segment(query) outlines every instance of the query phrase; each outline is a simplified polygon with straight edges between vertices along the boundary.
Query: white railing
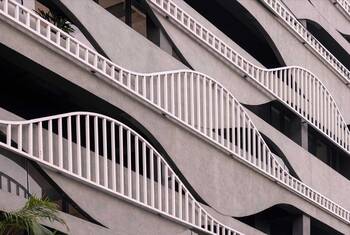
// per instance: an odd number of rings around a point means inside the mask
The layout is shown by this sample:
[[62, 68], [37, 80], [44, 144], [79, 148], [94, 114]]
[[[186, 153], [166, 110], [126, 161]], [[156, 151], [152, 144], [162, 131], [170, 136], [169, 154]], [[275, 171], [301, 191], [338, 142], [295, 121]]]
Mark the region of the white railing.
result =
[[350, 20], [350, 2], [349, 4], [348, 0], [332, 0], [332, 3], [337, 6], [339, 6], [336, 8], [339, 8], [346, 18]]
[[340, 77], [343, 82], [348, 86], [350, 82], [350, 72], [338, 59], [317, 40], [298, 20], [288, 9], [280, 0], [259, 0], [262, 2], [278, 16], [283, 23], [287, 28], [303, 42], [309, 48], [311, 48], [314, 53]]
[[[208, 76], [204, 74], [189, 70], [184, 70], [145, 74], [129, 71], [115, 64], [41, 18], [30, 10], [10, 0], [2, 0], [0, 7], [0, 18], [14, 25], [20, 30], [38, 38], [42, 42], [78, 64], [91, 71], [97, 76], [112, 82], [118, 88], [174, 121], [248, 166], [296, 194], [345, 222], [350, 223], [350, 212], [290, 175], [273, 156], [260, 134], [238, 101], [220, 84]], [[243, 62], [242, 57], [235, 56], [235, 59]], [[252, 67], [248, 66], [249, 72]]]
[[209, 234], [234, 235], [242, 234], [218, 221], [207, 212], [196, 200], [159, 153], [142, 137], [127, 126], [109, 117], [94, 113], [82, 112], [75, 112], [25, 121], [0, 121], [0, 128], [6, 135], [6, 141], [0, 143], [1, 146], [22, 155], [43, 165], [80, 181], [135, 204], [182, 224], [192, 229]]
[[291, 66], [274, 69], [269, 69], [261, 68], [251, 63], [209, 30], [203, 26], [201, 24], [170, 0], [149, 0], [158, 10], [168, 16], [180, 26], [188, 33], [206, 46], [213, 52], [223, 58], [230, 64], [243, 73], [245, 77], [250, 77], [249, 81], [256, 82], [259, 86], [281, 102], [287, 107], [306, 121], [322, 134], [350, 155], [350, 132], [337, 106], [335, 101], [329, 92], [319, 79], [311, 72], [303, 68], [296, 66]]

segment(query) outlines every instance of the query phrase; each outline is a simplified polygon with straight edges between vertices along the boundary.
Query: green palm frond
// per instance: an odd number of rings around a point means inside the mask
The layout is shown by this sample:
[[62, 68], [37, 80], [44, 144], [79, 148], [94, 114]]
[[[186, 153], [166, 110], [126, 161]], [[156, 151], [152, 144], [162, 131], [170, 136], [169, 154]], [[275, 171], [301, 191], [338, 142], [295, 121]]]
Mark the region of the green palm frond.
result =
[[74, 32], [75, 31], [71, 23], [65, 16], [58, 14], [53, 11], [54, 12], [48, 11], [46, 11], [39, 9], [37, 11], [35, 10], [36, 13], [43, 18], [51, 23], [55, 25], [59, 28], [65, 32], [69, 34]]
[[57, 205], [47, 199], [40, 199], [33, 196], [28, 199], [24, 207], [16, 211], [3, 213], [0, 218], [0, 234], [5, 235], [15, 234], [23, 232], [26, 232], [30, 235], [52, 235], [55, 234], [40, 224], [40, 221], [45, 219], [51, 222], [57, 222], [66, 226], [67, 230], [69, 230], [63, 219], [57, 216], [58, 212]]

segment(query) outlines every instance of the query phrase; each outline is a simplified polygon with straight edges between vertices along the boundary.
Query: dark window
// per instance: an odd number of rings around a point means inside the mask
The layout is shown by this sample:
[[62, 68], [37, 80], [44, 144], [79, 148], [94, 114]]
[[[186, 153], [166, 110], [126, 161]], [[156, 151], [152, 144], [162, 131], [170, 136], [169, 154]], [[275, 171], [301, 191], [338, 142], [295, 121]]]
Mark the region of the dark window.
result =
[[285, 64], [276, 47], [271, 39], [262, 26], [258, 22], [238, 1], [226, 0], [212, 0], [208, 1], [198, 0], [184, 0], [188, 4], [219, 29], [262, 64], [269, 68], [280, 67], [285, 65]]

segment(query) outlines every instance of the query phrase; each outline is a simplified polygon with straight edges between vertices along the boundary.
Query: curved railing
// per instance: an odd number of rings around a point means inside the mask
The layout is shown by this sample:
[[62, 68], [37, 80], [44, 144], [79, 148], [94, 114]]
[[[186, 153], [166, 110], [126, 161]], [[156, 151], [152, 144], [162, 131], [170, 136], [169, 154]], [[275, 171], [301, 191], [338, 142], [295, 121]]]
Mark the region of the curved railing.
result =
[[332, 3], [335, 5], [340, 6], [336, 8], [339, 8], [346, 18], [350, 20], [350, 3], [346, 0], [332, 0]]
[[286, 25], [288, 29], [302, 41], [307, 47], [312, 49], [312, 52], [334, 71], [341, 79], [346, 85], [350, 85], [350, 72], [338, 59], [317, 40], [298, 20], [284, 5], [280, 0], [259, 0], [263, 3], [279, 17], [284, 25]]
[[25, 198], [26, 198], [31, 195], [30, 194], [26, 187], [24, 186], [13, 178], [5, 173], [0, 171], [0, 190], [3, 190], [9, 193], [14, 193], [18, 196], [22, 196]]
[[242, 106], [223, 86], [211, 78], [204, 74], [189, 70], [184, 70], [145, 74], [129, 71], [117, 65], [73, 38], [31, 11], [11, 0], [2, 0], [0, 7], [0, 18], [9, 22], [25, 32], [30, 34], [68, 58], [94, 73], [97, 76], [110, 82], [128, 94], [174, 121], [248, 166], [284, 187], [292, 192], [347, 223], [350, 223], [350, 212], [303, 183], [288, 173], [274, 157]]
[[188, 33], [197, 39], [206, 46], [236, 68], [252, 81], [256, 82], [259, 86], [272, 95], [307, 122], [322, 134], [338, 146], [350, 154], [350, 132], [337, 106], [335, 101], [329, 92], [319, 79], [309, 71], [300, 67], [295, 66], [291, 66], [274, 69], [269, 69], [261, 68], [251, 63], [223, 41], [202, 25], [174, 3], [170, 0], [148, 0], [160, 11], [170, 17]]
[[0, 121], [0, 128], [6, 135], [6, 141], [0, 143], [3, 147], [20, 154], [45, 166], [104, 191], [114, 195], [178, 222], [192, 229], [208, 234], [237, 235], [242, 234], [231, 228], [222, 224], [210, 215], [196, 200], [163, 158], [144, 138], [127, 126], [109, 117], [95, 113], [83, 112], [76, 112], [25, 121]]

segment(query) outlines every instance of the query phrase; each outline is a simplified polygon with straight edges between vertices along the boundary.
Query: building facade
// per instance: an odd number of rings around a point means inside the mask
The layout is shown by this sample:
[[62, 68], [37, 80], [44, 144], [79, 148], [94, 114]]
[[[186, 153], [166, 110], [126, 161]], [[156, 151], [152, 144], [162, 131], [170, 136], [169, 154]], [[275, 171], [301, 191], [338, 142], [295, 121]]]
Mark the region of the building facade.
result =
[[20, 207], [30, 195], [48, 198], [56, 203], [69, 228], [44, 221], [44, 225], [63, 234], [143, 234], [294, 235], [327, 235], [350, 234], [350, 104], [350, 3], [346, 0], [74, 0], [0, 0], [0, 65], [1, 69], [0, 106], [0, 211], [9, 211]]

